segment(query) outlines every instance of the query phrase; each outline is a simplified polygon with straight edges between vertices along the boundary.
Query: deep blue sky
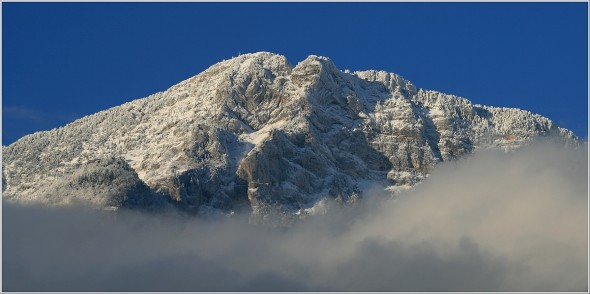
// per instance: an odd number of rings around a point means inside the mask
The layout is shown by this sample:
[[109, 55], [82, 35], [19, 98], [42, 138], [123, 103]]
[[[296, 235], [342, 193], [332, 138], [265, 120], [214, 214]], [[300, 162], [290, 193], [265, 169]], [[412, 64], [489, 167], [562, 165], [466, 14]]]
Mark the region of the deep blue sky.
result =
[[311, 54], [331, 57], [339, 68], [352, 70], [381, 69], [401, 74], [419, 87], [459, 95], [481, 104], [522, 108], [546, 116], [587, 139], [588, 101], [588, 60], [587, 3], [240, 3], [3, 3], [2, 28], [2, 138], [4, 146], [27, 134], [60, 126], [86, 115], [163, 90], [202, 71], [214, 63], [242, 53], [268, 51], [285, 55], [293, 65]]

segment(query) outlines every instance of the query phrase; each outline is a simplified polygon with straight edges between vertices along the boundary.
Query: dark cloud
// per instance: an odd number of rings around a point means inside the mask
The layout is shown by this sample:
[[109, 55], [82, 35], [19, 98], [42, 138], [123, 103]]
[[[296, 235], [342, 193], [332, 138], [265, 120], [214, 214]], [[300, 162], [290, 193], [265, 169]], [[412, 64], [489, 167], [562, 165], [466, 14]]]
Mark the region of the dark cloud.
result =
[[13, 118], [31, 120], [37, 122], [43, 121], [44, 118], [43, 118], [42, 114], [32, 109], [27, 108], [22, 106], [7, 106], [2, 109], [3, 114], [6, 116], [15, 117]]
[[82, 117], [82, 115], [63, 111], [63, 109], [58, 111], [50, 109], [37, 110], [33, 107], [18, 105], [9, 105], [2, 108], [3, 123], [8, 127], [3, 128], [2, 140], [4, 145], [8, 145], [20, 138], [26, 135], [43, 130], [48, 130], [52, 128], [59, 127], [71, 122], [78, 118]]
[[395, 241], [374, 239], [366, 240], [355, 253], [353, 259], [339, 267], [344, 285], [340, 285], [339, 288], [360, 291], [390, 291], [394, 289], [398, 291], [499, 291], [501, 281], [514, 273], [518, 266], [509, 263], [509, 261], [496, 258], [489, 253], [481, 251], [478, 245], [472, 242], [467, 238], [463, 238], [452, 250], [448, 256], [437, 255], [436, 244], [425, 242], [410, 245]]
[[328, 214], [311, 217], [287, 229], [249, 225], [247, 215], [210, 221], [169, 214], [165, 215], [145, 214], [131, 211], [103, 212], [80, 208], [47, 208], [3, 203], [3, 286], [5, 291], [587, 291], [587, 217], [588, 195], [587, 148], [572, 150], [546, 144], [537, 144], [514, 153], [484, 152], [461, 161], [440, 165], [427, 181], [395, 200], [387, 200], [377, 187], [359, 204], [352, 207], [340, 207], [334, 203], [326, 203]]

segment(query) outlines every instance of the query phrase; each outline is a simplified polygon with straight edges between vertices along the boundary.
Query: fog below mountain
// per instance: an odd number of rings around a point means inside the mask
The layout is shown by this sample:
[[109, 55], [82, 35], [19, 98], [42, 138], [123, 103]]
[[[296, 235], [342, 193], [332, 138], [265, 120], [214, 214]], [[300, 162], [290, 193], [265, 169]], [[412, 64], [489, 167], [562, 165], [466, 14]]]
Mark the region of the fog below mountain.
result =
[[572, 150], [547, 143], [538, 143], [512, 153], [484, 151], [458, 161], [441, 163], [423, 184], [393, 200], [380, 187], [374, 186], [358, 204], [343, 207], [336, 203], [326, 203], [327, 213], [310, 217], [286, 228], [248, 224], [248, 216], [239, 214], [232, 217], [206, 220], [174, 214], [152, 214], [121, 210], [114, 212], [91, 210], [80, 207], [52, 208], [3, 203], [3, 286], [5, 291], [587, 291], [587, 254], [588, 182], [587, 147]]

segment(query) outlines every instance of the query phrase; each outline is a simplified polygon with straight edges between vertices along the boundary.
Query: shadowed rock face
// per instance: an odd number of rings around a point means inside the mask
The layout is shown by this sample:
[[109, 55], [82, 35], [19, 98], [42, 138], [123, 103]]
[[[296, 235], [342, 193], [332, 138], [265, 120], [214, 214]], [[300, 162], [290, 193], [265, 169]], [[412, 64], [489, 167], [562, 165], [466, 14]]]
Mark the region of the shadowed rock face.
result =
[[55, 204], [85, 202], [100, 207], [156, 207], [171, 204], [191, 211], [228, 212], [245, 207], [252, 210], [254, 216], [262, 219], [274, 213], [293, 215], [305, 214], [323, 198], [334, 198], [344, 203], [353, 202], [362, 194], [360, 181], [383, 183], [393, 189], [410, 187], [424, 178], [438, 162], [455, 159], [483, 148], [499, 148], [510, 150], [525, 145], [538, 136], [555, 135], [567, 144], [577, 144], [578, 140], [570, 131], [557, 127], [548, 119], [522, 110], [475, 105], [463, 98], [420, 89], [398, 75], [381, 71], [340, 72], [329, 58], [312, 56], [292, 67], [283, 56], [264, 52], [244, 55], [214, 65], [202, 73], [162, 92], [85, 117], [61, 128], [29, 135], [3, 149], [2, 181], [4, 199]]

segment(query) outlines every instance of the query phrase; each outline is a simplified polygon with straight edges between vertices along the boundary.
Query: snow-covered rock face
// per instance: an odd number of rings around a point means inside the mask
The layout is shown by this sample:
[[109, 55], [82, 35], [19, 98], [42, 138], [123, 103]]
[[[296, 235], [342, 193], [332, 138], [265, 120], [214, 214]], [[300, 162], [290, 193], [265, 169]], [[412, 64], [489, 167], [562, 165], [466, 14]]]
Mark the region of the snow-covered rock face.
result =
[[292, 68], [284, 56], [264, 52], [244, 55], [214, 65], [202, 73], [178, 84], [163, 92], [85, 117], [61, 128], [29, 135], [3, 149], [2, 181], [4, 199], [57, 204], [84, 202], [99, 206], [155, 206], [169, 203], [194, 212], [212, 209], [227, 212], [242, 207], [251, 208], [254, 216], [263, 219], [275, 212], [300, 216], [328, 197], [350, 203], [362, 195], [359, 182], [373, 181], [382, 183], [392, 188], [409, 187], [422, 180], [437, 163], [458, 158], [481, 148], [500, 148], [508, 150], [522, 146], [536, 137], [555, 134], [567, 143], [577, 144], [578, 140], [570, 131], [557, 127], [549, 119], [521, 110], [476, 105], [463, 98], [417, 88], [410, 82], [395, 74], [381, 71], [341, 72], [327, 57], [311, 56]]

